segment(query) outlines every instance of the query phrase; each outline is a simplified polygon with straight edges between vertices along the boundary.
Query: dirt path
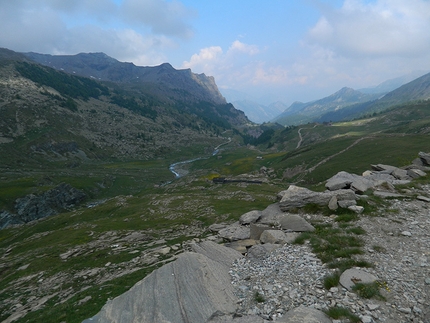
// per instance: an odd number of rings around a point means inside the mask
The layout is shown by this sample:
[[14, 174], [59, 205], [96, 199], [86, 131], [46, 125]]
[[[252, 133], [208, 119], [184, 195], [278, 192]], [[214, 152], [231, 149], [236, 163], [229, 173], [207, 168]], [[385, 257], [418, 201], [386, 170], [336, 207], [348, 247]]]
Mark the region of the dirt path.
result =
[[371, 138], [369, 137], [362, 137], [353, 142], [351, 145], [340, 151], [324, 159], [312, 167], [307, 170], [307, 173], [310, 173], [316, 169], [316, 168], [325, 163], [331, 159], [343, 153], [351, 148], [363, 140], [366, 139]]

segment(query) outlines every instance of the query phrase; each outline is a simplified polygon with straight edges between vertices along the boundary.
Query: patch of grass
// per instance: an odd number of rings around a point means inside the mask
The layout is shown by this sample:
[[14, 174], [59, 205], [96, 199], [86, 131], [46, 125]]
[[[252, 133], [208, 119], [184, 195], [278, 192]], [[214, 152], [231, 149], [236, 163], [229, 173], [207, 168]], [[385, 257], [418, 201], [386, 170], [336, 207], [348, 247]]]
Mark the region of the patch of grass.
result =
[[264, 295], [260, 294], [257, 290], [254, 294], [254, 299], [257, 303], [261, 303], [265, 302], [265, 298]]
[[341, 307], [330, 307], [329, 309], [324, 311], [328, 316], [334, 319], [347, 319], [352, 323], [357, 323], [361, 322], [360, 318], [356, 315], [352, 313], [349, 309]]
[[334, 287], [338, 286], [339, 282], [340, 276], [341, 275], [339, 271], [336, 271], [336, 272], [330, 275], [325, 277], [323, 281], [324, 287], [328, 290], [333, 287]]
[[360, 259], [339, 259], [341, 260], [336, 260], [331, 262], [327, 264], [327, 267], [333, 269], [337, 268], [341, 272], [354, 267], [368, 268], [372, 268], [373, 266], [372, 264], [364, 260]]
[[386, 251], [386, 249], [384, 247], [376, 245], [372, 246], [372, 249], [376, 251], [376, 252], [385, 253]]
[[345, 231], [348, 233], [352, 233], [357, 235], [361, 235], [366, 233], [366, 232], [363, 228], [359, 227], [352, 227], [354, 228], [350, 228]]
[[358, 219], [358, 218], [357, 214], [353, 213], [345, 213], [347, 214], [342, 214], [338, 215], [335, 219], [336, 222], [348, 222], [357, 221]]
[[377, 281], [376, 282], [370, 283], [358, 283], [353, 286], [352, 285], [352, 290], [356, 292], [359, 296], [366, 299], [375, 298], [384, 301], [386, 300], [384, 296], [380, 293], [380, 289], [379, 289], [383, 284]]

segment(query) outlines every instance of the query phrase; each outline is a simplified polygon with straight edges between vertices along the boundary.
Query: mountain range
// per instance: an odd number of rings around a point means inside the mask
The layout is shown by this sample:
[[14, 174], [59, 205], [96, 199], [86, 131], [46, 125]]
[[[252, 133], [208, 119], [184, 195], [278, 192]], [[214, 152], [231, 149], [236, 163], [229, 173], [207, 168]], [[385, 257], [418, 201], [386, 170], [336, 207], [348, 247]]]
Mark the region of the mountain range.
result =
[[[240, 133], [251, 123], [244, 114], [225, 101], [212, 78], [186, 70], [176, 70], [169, 64], [152, 67], [139, 67], [129, 63], [122, 63], [101, 53], [66, 56], [54, 56], [31, 53], [23, 54], [1, 48], [0, 53], [0, 88], [2, 117], [0, 121], [0, 148], [3, 156], [10, 156], [10, 160], [3, 161], [14, 163], [18, 155], [16, 143], [21, 142], [26, 147], [27, 161], [43, 158], [55, 160], [70, 159], [118, 157], [124, 156], [148, 159], [185, 150], [196, 142], [202, 145], [215, 146], [224, 140], [221, 135], [223, 131], [234, 129]], [[69, 151], [61, 151], [60, 147], [74, 147]], [[33, 60], [44, 61], [43, 66]]]
[[[372, 91], [360, 91], [345, 87], [333, 94], [327, 97], [318, 100], [305, 103], [299, 102], [294, 103], [286, 109], [278, 116], [272, 120], [285, 126], [302, 124], [310, 122], [326, 122], [348, 120], [379, 112], [393, 106], [412, 101], [422, 100], [426, 100], [430, 98], [430, 72], [409, 82], [387, 93], [372, 93]], [[379, 89], [387, 88], [387, 84], [393, 85], [398, 83], [393, 82], [383, 83]]]

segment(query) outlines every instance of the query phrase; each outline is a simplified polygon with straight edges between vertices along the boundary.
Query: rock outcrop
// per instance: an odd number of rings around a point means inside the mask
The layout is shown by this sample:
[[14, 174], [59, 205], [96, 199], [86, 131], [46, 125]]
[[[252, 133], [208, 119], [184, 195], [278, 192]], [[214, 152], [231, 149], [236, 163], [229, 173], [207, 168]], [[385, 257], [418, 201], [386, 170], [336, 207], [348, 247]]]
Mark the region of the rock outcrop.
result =
[[[156, 270], [134, 286], [127, 292], [108, 302], [96, 316], [83, 322], [88, 323], [119, 323], [140, 322], [163, 323], [185, 323], [206, 322], [220, 314], [230, 315], [235, 312], [237, 299], [234, 293], [234, 289], [230, 281], [229, 268], [233, 259], [242, 256], [233, 250], [225, 247], [219, 246], [212, 242], [208, 242], [194, 248], [203, 253], [187, 252], [182, 254], [174, 261]], [[214, 259], [207, 257], [212, 255]]]
[[30, 194], [22, 198], [18, 198], [15, 202], [15, 210], [16, 214], [5, 212], [0, 213], [0, 230], [12, 224], [21, 224], [59, 213], [59, 212], [74, 206], [82, 202], [86, 198], [86, 194], [82, 191], [72, 187], [70, 184], [62, 183], [52, 189], [51, 189], [40, 195]]

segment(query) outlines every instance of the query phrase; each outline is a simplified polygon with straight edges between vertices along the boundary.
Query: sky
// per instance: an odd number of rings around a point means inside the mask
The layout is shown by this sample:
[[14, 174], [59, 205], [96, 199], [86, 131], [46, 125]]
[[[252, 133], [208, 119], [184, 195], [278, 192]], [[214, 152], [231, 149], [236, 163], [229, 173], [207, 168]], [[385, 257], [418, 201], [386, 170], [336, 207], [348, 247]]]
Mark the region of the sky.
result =
[[277, 101], [289, 104], [295, 101], [308, 102], [331, 94], [345, 86], [357, 89], [376, 85], [386, 80], [404, 75], [414, 71], [430, 72], [430, 0], [196, 0], [0, 0], [0, 46], [19, 52], [35, 52], [47, 54], [76, 54], [82, 52], [103, 52], [119, 61], [131, 62], [139, 66], [153, 66], [168, 62], [178, 69], [189, 68], [194, 72], [213, 76], [221, 92], [238, 91], [242, 96], [266, 104]]

